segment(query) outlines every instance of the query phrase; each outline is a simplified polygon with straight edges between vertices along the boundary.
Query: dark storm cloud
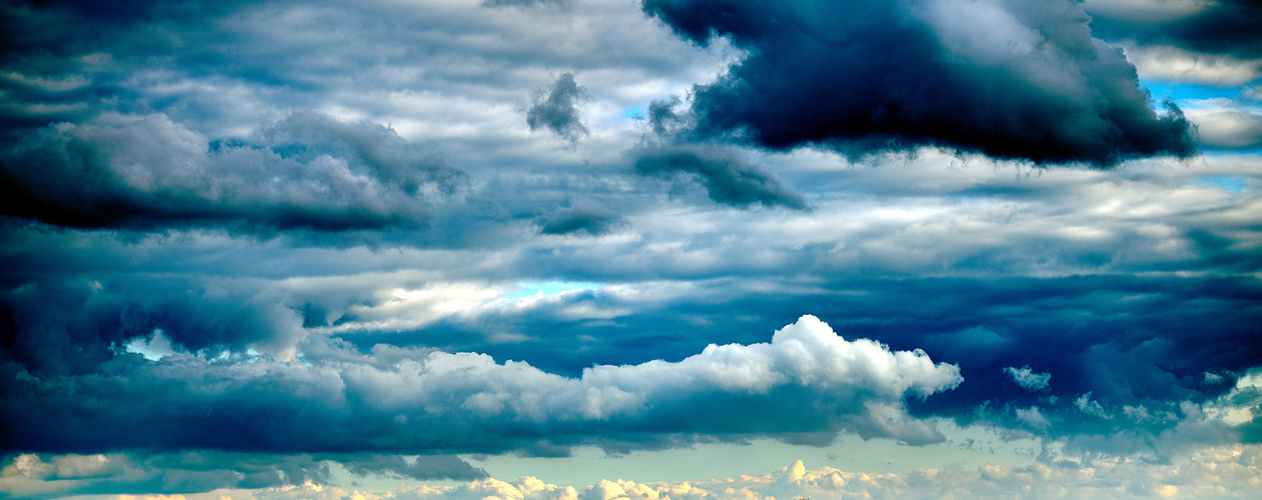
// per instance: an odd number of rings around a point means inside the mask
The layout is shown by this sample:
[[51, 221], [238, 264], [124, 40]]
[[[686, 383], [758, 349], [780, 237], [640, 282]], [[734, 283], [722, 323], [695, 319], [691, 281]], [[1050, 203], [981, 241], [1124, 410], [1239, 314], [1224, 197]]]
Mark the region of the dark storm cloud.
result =
[[527, 122], [531, 130], [548, 129], [558, 136], [572, 142], [590, 133], [583, 124], [577, 108], [578, 103], [588, 97], [586, 91], [577, 84], [572, 74], [567, 72], [560, 75], [548, 90], [539, 90], [532, 98], [532, 104], [527, 111]]
[[781, 184], [778, 180], [746, 160], [740, 151], [730, 146], [706, 143], [696, 144], [663, 144], [649, 143], [638, 146], [631, 151], [635, 172], [641, 175], [673, 179], [682, 177], [684, 182], [695, 182], [704, 188], [709, 198], [718, 203], [743, 208], [758, 204], [769, 207], [778, 206], [805, 211], [807, 205], [803, 198]]
[[750, 54], [716, 82], [694, 88], [695, 135], [702, 137], [728, 137], [777, 150], [818, 143], [850, 154], [931, 145], [1003, 158], [1046, 163], [1084, 162], [1104, 167], [1131, 158], [1155, 155], [1190, 156], [1195, 150], [1188, 123], [1174, 104], [1167, 104], [1164, 116], [1153, 111], [1148, 94], [1138, 86], [1136, 71], [1119, 50], [1091, 38], [1085, 14], [1070, 0], [916, 1], [798, 2], [753, 3], [722, 0], [645, 0], [644, 10], [696, 43], [707, 44], [713, 36], [725, 36]]
[[417, 226], [425, 222], [428, 202], [449, 197], [464, 184], [463, 174], [420, 152], [387, 128], [369, 123], [342, 123], [313, 112], [297, 112], [264, 130], [256, 142], [214, 141], [159, 114], [135, 116], [106, 115], [84, 126], [64, 123], [37, 129], [0, 154], [0, 191], [4, 196], [3, 214], [63, 225], [86, 227], [145, 227], [193, 224], [219, 224], [324, 230], [375, 228], [393, 225]]
[[1110, 0], [1090, 0], [1085, 3], [1085, 8], [1092, 17], [1090, 24], [1093, 34], [1103, 39], [1114, 41], [1129, 40], [1145, 44], [1170, 45], [1197, 52], [1229, 55], [1245, 59], [1262, 58], [1262, 4], [1252, 0], [1221, 0], [1209, 2], [1164, 2], [1156, 1], [1147, 3]]

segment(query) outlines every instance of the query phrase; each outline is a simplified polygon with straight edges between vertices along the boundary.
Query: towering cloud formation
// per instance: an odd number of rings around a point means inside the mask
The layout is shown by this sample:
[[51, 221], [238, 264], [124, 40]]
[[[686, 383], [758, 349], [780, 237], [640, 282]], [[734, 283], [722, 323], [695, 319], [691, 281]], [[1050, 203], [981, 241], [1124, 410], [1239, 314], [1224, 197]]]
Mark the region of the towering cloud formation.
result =
[[726, 36], [750, 54], [715, 83], [695, 87], [695, 134], [701, 137], [733, 137], [776, 150], [814, 143], [853, 153], [931, 145], [1007, 159], [1023, 159], [1041, 163], [1083, 162], [1106, 167], [1129, 158], [1153, 155], [1189, 156], [1195, 150], [1188, 124], [1176, 106], [1167, 103], [1164, 115], [1153, 111], [1148, 93], [1138, 87], [1136, 72], [1121, 51], [1091, 37], [1085, 13], [1070, 0], [938, 0], [823, 2], [796, 0], [752, 3], [738, 0], [645, 0], [643, 9], [696, 43], [705, 44], [714, 36]]

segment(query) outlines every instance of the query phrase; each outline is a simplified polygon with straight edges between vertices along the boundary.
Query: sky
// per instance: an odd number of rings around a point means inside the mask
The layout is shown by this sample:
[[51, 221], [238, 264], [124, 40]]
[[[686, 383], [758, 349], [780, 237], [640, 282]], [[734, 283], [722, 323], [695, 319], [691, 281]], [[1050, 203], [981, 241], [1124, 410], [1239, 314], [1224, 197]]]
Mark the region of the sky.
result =
[[1248, 0], [566, 0], [0, 1], [0, 498], [671, 500], [883, 498], [1257, 498], [1262, 480], [1262, 5]]

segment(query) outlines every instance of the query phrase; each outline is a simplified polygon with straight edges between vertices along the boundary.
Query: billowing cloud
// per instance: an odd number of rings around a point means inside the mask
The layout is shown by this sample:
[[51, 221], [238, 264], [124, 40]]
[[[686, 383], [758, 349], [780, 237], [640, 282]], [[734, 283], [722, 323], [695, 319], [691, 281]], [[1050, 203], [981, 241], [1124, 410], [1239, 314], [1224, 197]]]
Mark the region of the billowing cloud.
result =
[[[596, 365], [575, 379], [547, 373], [520, 361], [497, 363], [484, 354], [415, 351], [402, 355], [356, 355], [330, 344], [328, 355], [313, 348], [303, 362], [279, 362], [264, 358], [229, 364], [210, 356], [171, 355], [154, 362], [135, 354], [122, 354], [101, 366], [125, 376], [105, 378], [73, 372], [40, 370], [38, 366], [6, 364], [6, 398], [2, 414], [6, 443], [15, 449], [32, 451], [107, 450], [116, 448], [254, 450], [282, 453], [380, 450], [485, 452], [528, 449], [548, 442], [563, 445], [606, 440], [636, 449], [663, 436], [724, 435], [763, 433], [794, 439], [813, 433], [826, 443], [841, 430], [871, 437], [889, 437], [917, 444], [942, 439], [931, 426], [906, 414], [904, 398], [924, 398], [960, 384], [958, 366], [934, 363], [921, 351], [894, 351], [869, 340], [846, 341], [813, 316], [806, 316], [776, 332], [771, 343], [714, 346], [675, 363], [658, 360], [636, 365]], [[409, 469], [398, 466], [387, 470], [403, 474]]]
[[586, 91], [576, 83], [572, 73], [566, 72], [559, 76], [549, 89], [538, 91], [532, 99], [532, 104], [527, 110], [527, 122], [531, 130], [548, 129], [558, 136], [572, 142], [590, 133], [583, 124], [577, 108], [578, 103], [587, 97]]
[[[725, 36], [751, 54], [716, 82], [697, 86], [694, 91], [695, 134], [704, 137], [731, 137], [776, 150], [816, 144], [851, 152], [866, 152], [929, 145], [1039, 163], [1083, 162], [1107, 167], [1127, 158], [1156, 155], [1189, 156], [1194, 150], [1187, 122], [1171, 103], [1161, 116], [1152, 110], [1149, 96], [1138, 85], [1134, 68], [1117, 49], [1091, 37], [1086, 16], [1073, 1], [990, 0], [978, 2], [928, 1], [901, 3], [866, 1], [839, 5], [790, 2], [751, 5], [744, 2], [646, 0], [644, 9], [696, 43], [707, 44], [713, 36]], [[984, 32], [974, 29], [979, 21], [989, 26]]]

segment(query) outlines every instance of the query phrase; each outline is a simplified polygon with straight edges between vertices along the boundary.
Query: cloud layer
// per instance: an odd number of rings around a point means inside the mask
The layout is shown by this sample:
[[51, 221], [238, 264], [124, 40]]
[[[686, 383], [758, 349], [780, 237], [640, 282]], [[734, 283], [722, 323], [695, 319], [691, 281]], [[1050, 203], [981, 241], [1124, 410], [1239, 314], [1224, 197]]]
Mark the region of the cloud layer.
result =
[[416, 227], [425, 223], [427, 204], [458, 194], [465, 180], [463, 173], [417, 151], [387, 128], [367, 123], [342, 123], [312, 112], [297, 112], [264, 129], [254, 141], [214, 141], [175, 122], [162, 113], [143, 116], [104, 115], [86, 125], [64, 123], [37, 129], [0, 155], [0, 178], [4, 199], [4, 215], [29, 218], [62, 225], [85, 227], [118, 226], [156, 227], [192, 223], [239, 223], [282, 229], [306, 228], [325, 230], [376, 228], [397, 225]]
[[[1011, 498], [1021, 499], [1090, 498], [1115, 499], [1138, 498], [1191, 498], [1222, 499], [1245, 498], [1259, 486], [1254, 472], [1262, 459], [1257, 446], [1237, 446], [1206, 450], [1188, 459], [1156, 466], [1128, 461], [1096, 461], [1025, 465], [989, 465], [975, 468], [955, 467], [910, 470], [896, 473], [855, 473], [826, 466], [808, 470], [801, 460], [770, 474], [673, 482], [640, 482], [622, 479], [606, 479], [584, 486], [550, 484], [530, 476], [511, 480], [487, 478], [455, 486], [400, 486], [379, 494], [347, 488], [323, 487], [313, 483], [248, 491], [227, 488], [209, 493], [160, 498], [215, 499], [257, 499], [261, 500], [362, 498], [369, 499], [481, 500], [487, 498], [526, 500], [641, 500], [688, 499], [739, 500], [754, 498], [823, 498], [852, 496], [878, 498], [930, 497]], [[18, 484], [35, 465], [45, 465], [36, 458], [25, 458], [6, 468], [0, 484]], [[73, 457], [77, 460], [98, 460], [94, 457]]]
[[904, 397], [924, 398], [957, 386], [961, 380], [957, 366], [933, 363], [923, 352], [892, 351], [870, 340], [846, 341], [813, 316], [807, 316], [776, 332], [770, 344], [712, 346], [679, 362], [656, 361], [635, 365], [590, 367], [577, 379], [546, 373], [521, 361], [498, 363], [483, 354], [385, 350], [366, 357], [339, 350], [301, 363], [260, 359], [247, 363], [177, 354], [151, 362], [133, 353], [101, 365], [112, 377], [45, 370], [30, 371], [7, 364], [4, 442], [21, 450], [56, 451], [140, 448], [159, 450], [201, 449], [292, 453], [370, 451], [497, 452], [584, 443], [637, 448], [658, 440], [755, 433], [786, 436], [817, 434], [826, 443], [841, 430], [920, 444], [942, 439], [935, 430], [905, 413]]

